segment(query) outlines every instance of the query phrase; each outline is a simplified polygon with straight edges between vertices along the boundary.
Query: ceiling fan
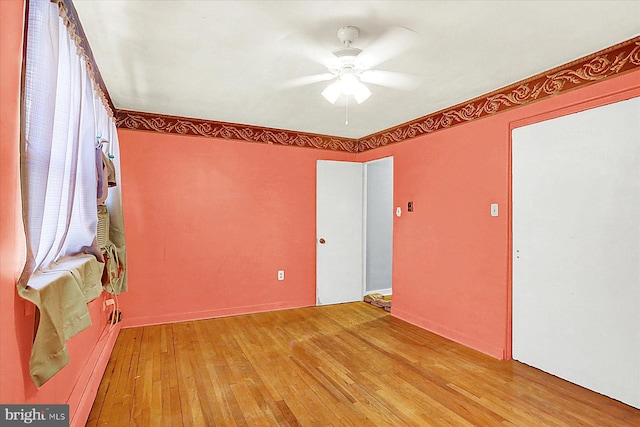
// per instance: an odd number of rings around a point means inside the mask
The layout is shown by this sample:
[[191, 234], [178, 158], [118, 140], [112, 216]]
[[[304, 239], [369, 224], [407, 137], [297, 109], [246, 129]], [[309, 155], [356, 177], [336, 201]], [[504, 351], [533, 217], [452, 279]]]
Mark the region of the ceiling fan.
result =
[[368, 87], [360, 81], [360, 75], [370, 67], [357, 58], [363, 50], [350, 45], [359, 37], [359, 28], [352, 26], [345, 26], [337, 30], [337, 36], [344, 46], [333, 51], [335, 58], [326, 65], [330, 73], [337, 78], [321, 92], [322, 96], [333, 105], [341, 94], [352, 95], [359, 104], [363, 102], [370, 97], [372, 93]]
[[358, 38], [360, 34], [360, 29], [354, 26], [345, 26], [337, 29], [337, 36], [343, 46], [329, 53], [319, 49], [312, 50], [309, 42], [305, 42], [302, 50], [310, 53], [310, 57], [325, 66], [328, 72], [320, 74], [305, 76], [294, 79], [289, 82], [288, 86], [293, 87], [325, 81], [332, 81], [321, 93], [326, 100], [334, 105], [341, 96], [345, 96], [347, 103], [350, 95], [360, 104], [373, 95], [367, 84], [372, 84], [400, 89], [409, 90], [417, 86], [416, 79], [407, 74], [390, 71], [374, 69], [372, 68], [413, 47], [417, 38], [415, 32], [403, 27], [393, 27], [387, 31], [363, 50], [352, 45]]

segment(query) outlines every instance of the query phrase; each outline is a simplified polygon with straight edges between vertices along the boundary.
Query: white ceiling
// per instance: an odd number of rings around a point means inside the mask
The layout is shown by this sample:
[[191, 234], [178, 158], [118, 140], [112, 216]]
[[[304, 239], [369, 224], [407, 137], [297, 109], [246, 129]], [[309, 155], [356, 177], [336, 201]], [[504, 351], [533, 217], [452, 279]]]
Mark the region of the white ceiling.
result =
[[[74, 0], [75, 6], [114, 104], [117, 108], [355, 138], [363, 137], [470, 99], [634, 37], [640, 34], [640, 1], [246, 1]], [[335, 31], [345, 25], [358, 26], [362, 35], [353, 45], [365, 50], [391, 28], [404, 27], [416, 32], [416, 39], [410, 49], [378, 65], [376, 69], [412, 74], [418, 84], [412, 90], [402, 90], [368, 84], [373, 94], [365, 103], [349, 105], [349, 125], [345, 125], [345, 102], [331, 105], [319, 94], [329, 82], [322, 82], [300, 87], [287, 87], [294, 78], [326, 72], [326, 68], [309, 58], [319, 53], [328, 53], [341, 46]]]

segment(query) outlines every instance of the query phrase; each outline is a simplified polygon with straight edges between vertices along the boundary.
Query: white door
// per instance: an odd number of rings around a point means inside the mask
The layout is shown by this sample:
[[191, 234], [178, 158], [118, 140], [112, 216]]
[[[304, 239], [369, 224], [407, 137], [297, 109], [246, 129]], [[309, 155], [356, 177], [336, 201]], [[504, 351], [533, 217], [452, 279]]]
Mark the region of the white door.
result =
[[515, 129], [512, 134], [513, 218], [513, 345], [513, 358], [580, 385], [640, 408], [640, 97]]
[[363, 296], [363, 177], [364, 166], [360, 163], [318, 160], [317, 165], [316, 220], [316, 283], [317, 287], [316, 298], [317, 305], [322, 305], [349, 302], [361, 300]]

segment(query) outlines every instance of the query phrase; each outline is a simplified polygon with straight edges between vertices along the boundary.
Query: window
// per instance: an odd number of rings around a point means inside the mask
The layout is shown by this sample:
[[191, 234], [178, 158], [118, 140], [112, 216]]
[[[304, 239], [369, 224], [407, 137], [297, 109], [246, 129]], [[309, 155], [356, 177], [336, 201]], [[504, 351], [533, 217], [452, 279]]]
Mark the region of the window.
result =
[[[104, 105], [73, 34], [69, 33], [64, 18], [66, 6], [47, 0], [31, 0], [28, 5], [28, 15], [23, 100], [23, 121], [21, 165], [23, 212], [27, 245], [27, 258], [18, 288], [20, 295], [38, 306], [40, 318], [30, 361], [31, 374], [37, 386], [41, 385], [68, 363], [65, 341], [91, 324], [87, 303], [102, 293], [103, 254], [96, 243], [98, 177], [102, 170], [102, 154], [99, 141], [107, 139], [112, 150], [117, 150], [117, 136], [115, 126]], [[121, 226], [121, 213], [116, 223]]]

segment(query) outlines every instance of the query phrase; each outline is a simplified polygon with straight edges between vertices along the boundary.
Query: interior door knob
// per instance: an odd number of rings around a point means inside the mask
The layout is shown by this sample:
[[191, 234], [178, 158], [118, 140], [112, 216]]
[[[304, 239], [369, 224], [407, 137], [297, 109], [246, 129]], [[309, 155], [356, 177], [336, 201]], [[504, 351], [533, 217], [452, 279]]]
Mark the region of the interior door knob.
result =
[[320, 244], [325, 244], [326, 242], [327, 241], [323, 238], [320, 238], [319, 241]]

